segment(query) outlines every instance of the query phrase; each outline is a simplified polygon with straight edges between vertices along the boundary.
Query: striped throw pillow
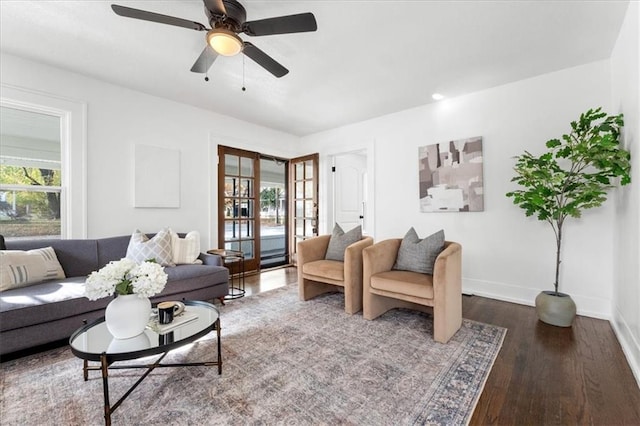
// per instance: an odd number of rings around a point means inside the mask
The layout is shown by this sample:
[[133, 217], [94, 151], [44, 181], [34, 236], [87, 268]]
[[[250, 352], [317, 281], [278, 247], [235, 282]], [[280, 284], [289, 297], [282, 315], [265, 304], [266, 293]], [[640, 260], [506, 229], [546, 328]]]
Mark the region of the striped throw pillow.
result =
[[200, 253], [200, 236], [198, 231], [192, 231], [186, 234], [185, 238], [180, 238], [176, 232], [170, 229], [173, 260], [174, 264], [189, 264], [198, 263], [197, 260]]
[[6, 250], [0, 251], [0, 291], [4, 291], [16, 288], [24, 287], [48, 280], [57, 279], [64, 279], [65, 275], [63, 270], [52, 247], [47, 247], [28, 251], [10, 250]]

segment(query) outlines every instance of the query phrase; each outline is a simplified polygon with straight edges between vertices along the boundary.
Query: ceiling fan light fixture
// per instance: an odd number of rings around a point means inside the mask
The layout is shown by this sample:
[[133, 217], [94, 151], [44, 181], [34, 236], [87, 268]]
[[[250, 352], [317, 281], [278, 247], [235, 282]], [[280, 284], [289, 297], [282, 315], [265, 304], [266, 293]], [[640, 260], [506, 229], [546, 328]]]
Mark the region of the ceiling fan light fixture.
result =
[[223, 56], [235, 56], [243, 50], [243, 41], [233, 32], [223, 28], [211, 29], [207, 34], [207, 43], [219, 54]]

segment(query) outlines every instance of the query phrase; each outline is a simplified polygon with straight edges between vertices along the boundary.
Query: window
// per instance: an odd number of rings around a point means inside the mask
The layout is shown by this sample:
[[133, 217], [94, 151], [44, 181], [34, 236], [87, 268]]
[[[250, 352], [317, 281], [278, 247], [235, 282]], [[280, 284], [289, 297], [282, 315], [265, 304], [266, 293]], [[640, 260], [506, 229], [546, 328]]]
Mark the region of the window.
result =
[[7, 238], [24, 237], [61, 237], [61, 203], [62, 181], [60, 127], [60, 117], [2, 106], [0, 110], [0, 192], [0, 226], [2, 234]]
[[2, 84], [2, 96], [0, 104], [0, 233], [9, 238], [53, 237], [82, 239], [87, 237], [86, 174], [86, 104], [76, 100]]

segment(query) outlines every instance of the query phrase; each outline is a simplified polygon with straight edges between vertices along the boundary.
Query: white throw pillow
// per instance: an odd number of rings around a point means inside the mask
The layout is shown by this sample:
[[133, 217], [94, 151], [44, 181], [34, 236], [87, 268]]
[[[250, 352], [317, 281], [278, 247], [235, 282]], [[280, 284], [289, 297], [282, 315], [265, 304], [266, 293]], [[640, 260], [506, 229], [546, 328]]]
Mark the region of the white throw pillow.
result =
[[66, 278], [64, 272], [57, 258], [55, 251], [52, 247], [47, 247], [28, 251], [12, 250], [4, 250], [0, 251], [0, 291], [23, 287], [49, 280]]
[[150, 239], [145, 234], [138, 230], [134, 232], [131, 238], [127, 249], [126, 258], [133, 260], [137, 263], [141, 263], [154, 258], [156, 262], [162, 266], [176, 266], [173, 262], [171, 244], [171, 236], [168, 229], [163, 229]]
[[200, 236], [198, 231], [192, 231], [186, 234], [185, 238], [180, 238], [178, 234], [173, 230], [169, 229], [171, 237], [172, 255], [173, 262], [176, 264], [191, 264], [195, 263], [200, 253]]

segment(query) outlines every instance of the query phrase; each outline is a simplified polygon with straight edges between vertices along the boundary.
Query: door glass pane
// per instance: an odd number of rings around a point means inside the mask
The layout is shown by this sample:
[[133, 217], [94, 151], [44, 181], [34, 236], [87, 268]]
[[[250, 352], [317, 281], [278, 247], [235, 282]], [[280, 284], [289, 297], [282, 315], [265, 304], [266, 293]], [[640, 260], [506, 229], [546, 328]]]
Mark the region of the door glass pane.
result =
[[304, 179], [304, 164], [302, 163], [296, 163], [295, 166], [295, 175], [294, 179], [296, 180], [300, 180]]
[[254, 177], [253, 164], [254, 159], [245, 157], [241, 157], [240, 162], [241, 167], [240, 174], [241, 176], [246, 177]]
[[314, 231], [313, 233], [314, 228], [313, 223], [315, 221], [311, 220], [305, 220], [305, 231], [304, 235], [307, 237], [311, 237], [314, 236]]
[[225, 240], [235, 240], [239, 238], [240, 232], [240, 222], [235, 220], [227, 220], [229, 221], [225, 221]]
[[308, 179], [312, 179], [313, 173], [313, 161], [311, 160], [309, 160], [305, 162], [305, 178]]
[[295, 234], [299, 236], [304, 236], [304, 220], [296, 220], [295, 229]]
[[235, 241], [231, 242], [226, 242], [225, 245], [225, 249], [228, 250], [233, 250], [237, 251], [240, 250], [240, 242], [238, 241]]
[[313, 186], [314, 182], [309, 180], [307, 181], [305, 181], [305, 198], [309, 198], [312, 196], [313, 192]]
[[224, 201], [225, 204], [224, 209], [224, 215], [225, 219], [233, 218], [237, 210], [236, 203], [236, 199], [225, 198]]
[[304, 198], [304, 183], [302, 182], [295, 182], [295, 197], [298, 198]]
[[254, 241], [252, 240], [245, 240], [247, 241], [242, 241], [240, 247], [241, 247], [241, 251], [244, 253], [245, 259], [252, 259], [255, 257], [254, 252]]
[[225, 180], [225, 196], [237, 196], [238, 194], [238, 179], [236, 178], [230, 177], [226, 177]]
[[314, 210], [313, 205], [314, 205], [313, 201], [305, 201], [305, 207], [304, 216], [307, 218], [312, 218], [314, 215]]
[[240, 192], [239, 196], [244, 197], [253, 197], [253, 183], [254, 185], [253, 179], [244, 178], [240, 178]]
[[301, 201], [295, 201], [295, 216], [298, 217], [303, 217], [304, 215], [304, 201], [299, 200]]
[[228, 175], [238, 175], [239, 173], [239, 157], [235, 155], [225, 154], [225, 174]]
[[241, 221], [240, 229], [241, 233], [241, 239], [253, 238], [254, 234], [254, 230], [255, 222], [253, 221]]

